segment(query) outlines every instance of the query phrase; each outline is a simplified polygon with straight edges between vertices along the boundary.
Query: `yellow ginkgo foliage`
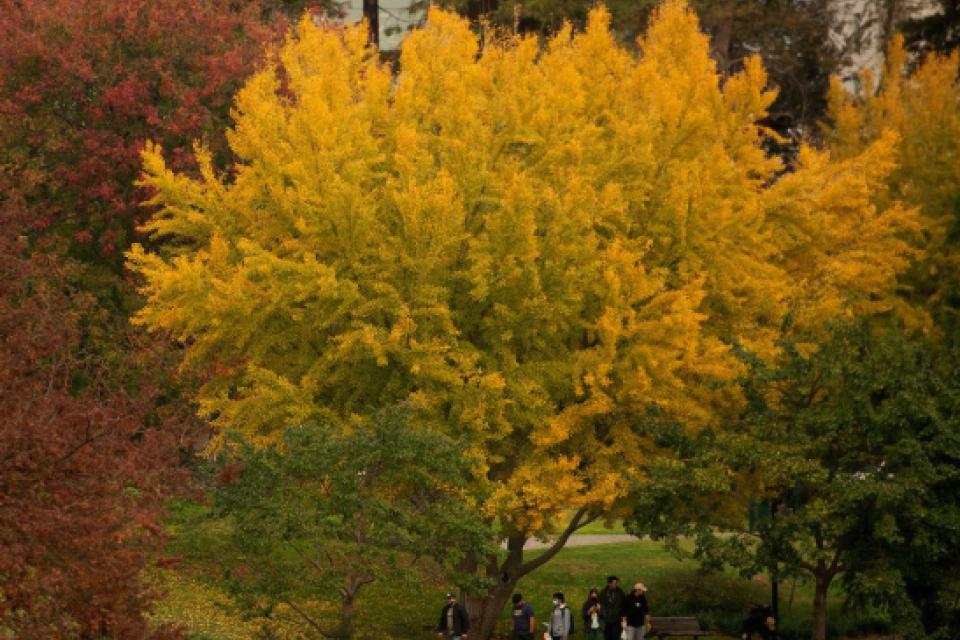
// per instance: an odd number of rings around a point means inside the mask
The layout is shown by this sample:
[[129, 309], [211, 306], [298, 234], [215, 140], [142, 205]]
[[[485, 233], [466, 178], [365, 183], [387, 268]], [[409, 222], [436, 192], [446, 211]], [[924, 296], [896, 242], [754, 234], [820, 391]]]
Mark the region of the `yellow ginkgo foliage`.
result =
[[863, 74], [857, 95], [847, 92], [837, 78], [832, 82], [828, 103], [828, 139], [839, 157], [854, 157], [889, 130], [895, 132], [897, 165], [888, 176], [888, 188], [876, 191], [878, 205], [885, 206], [893, 197], [921, 210], [924, 255], [905, 280], [912, 297], [928, 305], [931, 314], [945, 326], [955, 324], [960, 303], [960, 253], [956, 248], [960, 224], [960, 69], [960, 52], [943, 55], [932, 53], [914, 67], [909, 64], [902, 37], [891, 40], [879, 89], [872, 75]]
[[[185, 366], [206, 374], [197, 400], [216, 426], [268, 442], [285, 426], [319, 418], [349, 425], [394, 402], [412, 403], [423, 426], [468, 439], [475, 453], [479, 513], [500, 525], [511, 553], [499, 565], [476, 559], [502, 580], [491, 590], [490, 601], [503, 603], [518, 579], [551, 556], [571, 532], [624, 497], [639, 460], [652, 452], [635, 425], [651, 409], [698, 429], [738, 402], [732, 381], [741, 370], [730, 346], [736, 340], [767, 356], [788, 313], [798, 330], [813, 331], [834, 315], [887, 309], [895, 276], [910, 252], [900, 235], [913, 224], [910, 210], [877, 208], [871, 198], [891, 170], [892, 137], [840, 162], [808, 149], [790, 175], [761, 149], [765, 133], [755, 125], [773, 99], [758, 58], [722, 85], [695, 17], [681, 0], [661, 6], [635, 57], [614, 42], [605, 9], [594, 9], [584, 33], [565, 29], [548, 41], [510, 37], [480, 45], [464, 20], [436, 9], [404, 42], [398, 76], [379, 64], [361, 26], [326, 31], [304, 20], [280, 51], [279, 64], [255, 75], [238, 94], [230, 144], [239, 161], [233, 177], [216, 176], [204, 150], [197, 152], [202, 175], [198, 181], [167, 170], [158, 147], [146, 149], [143, 184], [154, 190], [158, 213], [145, 229], [162, 248], [154, 253], [135, 246], [129, 265], [143, 277], [146, 303], [135, 319], [152, 329], [166, 329], [188, 345]], [[555, 537], [558, 546], [534, 561], [523, 562], [522, 544], [532, 536]]]

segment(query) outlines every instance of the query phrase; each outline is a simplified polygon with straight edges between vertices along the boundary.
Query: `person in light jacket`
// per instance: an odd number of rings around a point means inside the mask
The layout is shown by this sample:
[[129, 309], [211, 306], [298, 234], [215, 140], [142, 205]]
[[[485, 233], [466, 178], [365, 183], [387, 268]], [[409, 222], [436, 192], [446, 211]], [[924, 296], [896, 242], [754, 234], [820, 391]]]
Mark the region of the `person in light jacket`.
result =
[[571, 634], [572, 628], [572, 614], [570, 610], [566, 605], [564, 596], [561, 592], [553, 593], [553, 605], [554, 607], [549, 619], [548, 632], [553, 640], [568, 640]]

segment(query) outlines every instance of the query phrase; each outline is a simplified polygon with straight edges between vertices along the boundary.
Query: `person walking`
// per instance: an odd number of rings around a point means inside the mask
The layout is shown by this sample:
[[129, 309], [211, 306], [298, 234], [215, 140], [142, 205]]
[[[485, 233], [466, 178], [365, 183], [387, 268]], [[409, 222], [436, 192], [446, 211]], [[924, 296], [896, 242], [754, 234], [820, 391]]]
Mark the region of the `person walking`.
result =
[[513, 628], [511, 640], [533, 640], [533, 634], [535, 627], [535, 621], [534, 610], [529, 604], [525, 602], [521, 593], [516, 593], [512, 596], [513, 608], [512, 612]]
[[605, 611], [605, 617], [604, 636], [605, 640], [620, 640], [623, 627], [621, 616], [622, 609], [626, 594], [618, 585], [618, 578], [613, 575], [607, 577], [607, 585], [601, 595], [600, 599]]
[[554, 608], [551, 614], [548, 626], [548, 632], [553, 640], [569, 640], [573, 632], [573, 623], [572, 614], [566, 603], [562, 592], [557, 592], [553, 594], [553, 604]]
[[587, 599], [584, 603], [582, 609], [582, 615], [587, 640], [602, 640], [605, 626], [604, 617], [605, 613], [600, 598], [599, 593], [597, 589], [591, 589]]
[[439, 635], [449, 640], [466, 640], [469, 627], [469, 617], [464, 607], [456, 602], [456, 594], [449, 591], [446, 595], [446, 605], [442, 608], [437, 629]]
[[650, 623], [649, 608], [646, 596], [646, 588], [644, 584], [639, 582], [634, 585], [633, 591], [625, 597], [622, 613], [622, 619], [626, 626], [626, 640], [644, 640], [645, 632], [649, 627]]
[[752, 640], [755, 638], [762, 640], [777, 640], [778, 636], [776, 626], [776, 621], [771, 607], [764, 605], [756, 605], [750, 609], [748, 617], [743, 621], [741, 635], [741, 640]]

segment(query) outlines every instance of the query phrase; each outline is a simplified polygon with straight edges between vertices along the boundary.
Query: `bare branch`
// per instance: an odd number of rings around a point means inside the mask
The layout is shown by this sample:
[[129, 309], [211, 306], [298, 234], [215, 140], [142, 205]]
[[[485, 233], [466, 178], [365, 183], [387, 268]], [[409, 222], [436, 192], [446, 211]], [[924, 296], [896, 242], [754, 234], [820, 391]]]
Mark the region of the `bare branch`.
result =
[[318, 623], [290, 600], [285, 600], [286, 604], [292, 608], [305, 622], [322, 636], [326, 638], [331, 638], [336, 637], [332, 632]]

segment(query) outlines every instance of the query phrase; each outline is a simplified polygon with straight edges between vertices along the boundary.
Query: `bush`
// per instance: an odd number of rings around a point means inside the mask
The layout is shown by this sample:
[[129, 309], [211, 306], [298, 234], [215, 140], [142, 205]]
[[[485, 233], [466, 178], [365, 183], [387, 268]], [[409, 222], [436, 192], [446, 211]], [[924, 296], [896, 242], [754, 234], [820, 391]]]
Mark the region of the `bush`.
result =
[[696, 616], [702, 628], [734, 635], [739, 635], [740, 626], [749, 608], [756, 603], [769, 601], [769, 590], [762, 584], [726, 574], [705, 574], [695, 570], [679, 570], [656, 578], [649, 584], [652, 611], [654, 616]]
[[[843, 638], [884, 637], [891, 633], [892, 626], [889, 614], [878, 609], [855, 610], [845, 606], [842, 602], [842, 596], [837, 595], [837, 603], [828, 606], [827, 623], [827, 638], [833, 640]], [[811, 613], [809, 607], [799, 607], [791, 611], [784, 612], [781, 603], [781, 617], [779, 623], [779, 635], [784, 640], [805, 640], [811, 637], [813, 628]]]

